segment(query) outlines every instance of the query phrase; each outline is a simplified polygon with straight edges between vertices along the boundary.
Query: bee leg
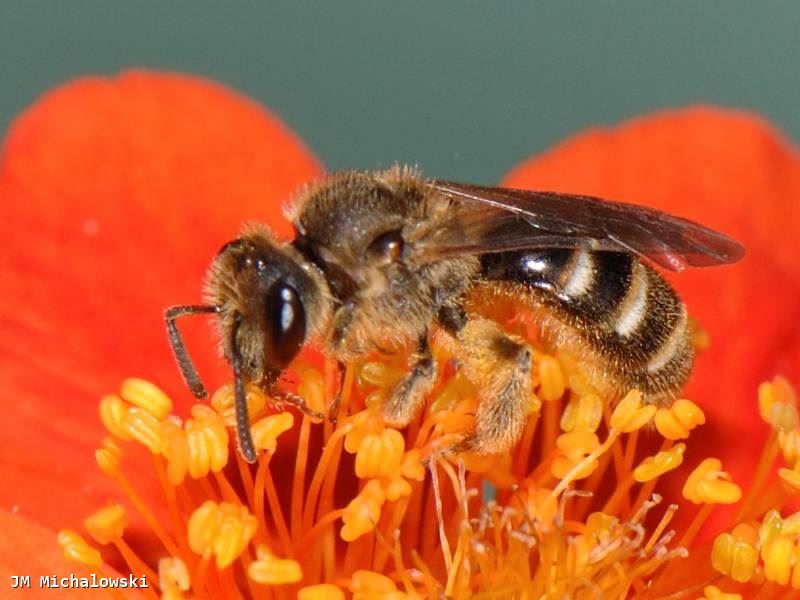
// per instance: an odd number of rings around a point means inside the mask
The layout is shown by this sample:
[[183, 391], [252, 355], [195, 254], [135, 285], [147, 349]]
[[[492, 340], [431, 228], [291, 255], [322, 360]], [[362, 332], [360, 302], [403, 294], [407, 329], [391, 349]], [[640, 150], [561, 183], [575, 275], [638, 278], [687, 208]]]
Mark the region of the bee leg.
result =
[[474, 318], [467, 321], [453, 336], [453, 349], [466, 376], [479, 390], [479, 401], [475, 417], [475, 429], [454, 450], [459, 451], [468, 450], [483, 454], [500, 453], [506, 451], [518, 441], [528, 417], [531, 392], [532, 350], [522, 339], [507, 334], [492, 320], [480, 318]]
[[344, 382], [346, 367], [345, 363], [337, 360], [337, 366], [339, 374], [339, 388], [333, 401], [328, 409], [328, 420], [335, 425], [338, 420], [338, 415], [339, 409], [342, 399], [342, 386]]
[[427, 396], [435, 384], [437, 376], [437, 369], [429, 348], [426, 334], [419, 339], [417, 351], [413, 356], [413, 361], [410, 372], [397, 383], [382, 406], [383, 417], [387, 424], [397, 427], [405, 426], [416, 417], [424, 403]]
[[309, 407], [304, 398], [296, 394], [289, 392], [273, 392], [269, 395], [278, 403], [291, 405], [299, 411], [313, 419], [326, 419], [327, 413], [316, 411]]

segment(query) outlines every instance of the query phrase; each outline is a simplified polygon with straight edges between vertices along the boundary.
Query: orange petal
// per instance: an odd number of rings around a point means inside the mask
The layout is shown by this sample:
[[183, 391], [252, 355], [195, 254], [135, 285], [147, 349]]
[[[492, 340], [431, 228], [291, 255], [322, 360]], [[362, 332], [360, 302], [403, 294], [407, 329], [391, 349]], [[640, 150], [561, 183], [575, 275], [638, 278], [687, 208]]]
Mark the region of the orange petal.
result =
[[[54, 576], [58, 579], [72, 575], [79, 577], [89, 577], [89, 571], [84, 570], [83, 566], [67, 560], [56, 542], [56, 533], [20, 516], [0, 510], [0, 529], [3, 533], [0, 537], [0, 578], [11, 597], [17, 596], [28, 599], [69, 599], [77, 597], [91, 599], [105, 600], [110, 596], [104, 589], [88, 589], [48, 588], [40, 586], [40, 576]], [[30, 576], [30, 587], [11, 589], [12, 576]], [[134, 600], [146, 597], [136, 590], [125, 590], [122, 596]], [[107, 572], [99, 576], [115, 577], [120, 575], [107, 567]], [[136, 577], [142, 574], [132, 574]]]

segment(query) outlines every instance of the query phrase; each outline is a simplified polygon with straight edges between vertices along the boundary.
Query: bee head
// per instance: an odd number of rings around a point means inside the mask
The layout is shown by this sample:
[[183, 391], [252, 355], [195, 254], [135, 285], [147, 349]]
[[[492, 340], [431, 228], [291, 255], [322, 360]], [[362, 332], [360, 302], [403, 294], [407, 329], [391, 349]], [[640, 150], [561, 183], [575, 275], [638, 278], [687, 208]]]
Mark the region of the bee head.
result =
[[289, 245], [279, 243], [264, 228], [251, 228], [240, 237], [226, 244], [219, 252], [210, 269], [207, 287], [208, 299], [219, 310], [219, 326], [223, 351], [233, 368], [250, 381], [264, 382], [272, 379], [293, 360], [319, 322], [324, 283], [313, 267]]

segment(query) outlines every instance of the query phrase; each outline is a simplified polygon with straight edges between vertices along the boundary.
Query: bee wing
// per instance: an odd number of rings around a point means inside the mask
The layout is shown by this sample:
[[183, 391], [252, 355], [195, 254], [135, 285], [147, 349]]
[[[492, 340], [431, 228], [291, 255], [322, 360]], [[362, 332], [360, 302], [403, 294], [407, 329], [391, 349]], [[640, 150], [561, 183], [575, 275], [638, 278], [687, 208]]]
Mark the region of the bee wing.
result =
[[454, 225], [430, 237], [421, 249], [422, 254], [431, 259], [462, 254], [494, 253], [531, 248], [572, 248], [583, 247], [594, 250], [626, 252], [636, 254], [672, 271], [680, 271], [689, 266], [709, 266], [735, 262], [743, 256], [745, 250], [736, 241], [694, 222], [649, 208], [578, 195], [488, 187], [449, 182], [430, 181], [430, 185], [440, 197], [453, 203]]

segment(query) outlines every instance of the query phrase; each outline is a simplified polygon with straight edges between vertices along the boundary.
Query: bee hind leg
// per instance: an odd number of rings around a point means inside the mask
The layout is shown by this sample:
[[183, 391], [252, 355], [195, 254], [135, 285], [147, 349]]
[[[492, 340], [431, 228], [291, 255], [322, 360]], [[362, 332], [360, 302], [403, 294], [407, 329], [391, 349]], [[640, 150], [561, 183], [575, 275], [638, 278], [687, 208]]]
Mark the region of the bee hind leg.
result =
[[507, 334], [492, 320], [481, 318], [472, 318], [466, 322], [460, 330], [447, 334], [451, 339], [455, 355], [460, 361], [465, 375], [479, 391], [474, 430], [454, 447], [454, 451], [470, 450], [484, 455], [505, 452], [519, 440], [528, 417], [532, 391], [531, 379], [532, 367], [532, 350], [523, 340]]
[[396, 384], [382, 406], [383, 417], [387, 424], [397, 427], [407, 426], [418, 414], [437, 379], [437, 367], [428, 347], [427, 334], [419, 340], [417, 351], [413, 356], [411, 371]]

